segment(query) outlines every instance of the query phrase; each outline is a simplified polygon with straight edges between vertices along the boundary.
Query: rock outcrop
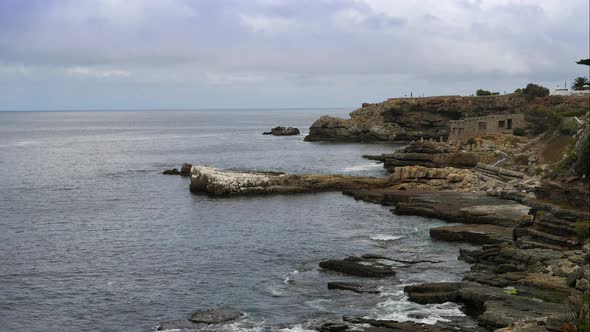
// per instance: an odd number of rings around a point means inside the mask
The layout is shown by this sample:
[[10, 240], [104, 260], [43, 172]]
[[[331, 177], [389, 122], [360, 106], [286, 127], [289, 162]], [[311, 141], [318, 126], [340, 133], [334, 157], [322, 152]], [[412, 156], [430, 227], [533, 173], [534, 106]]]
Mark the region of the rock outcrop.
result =
[[567, 106], [588, 107], [588, 98], [581, 98], [557, 96], [551, 96], [544, 98], [537, 98], [530, 101], [525, 97], [519, 94], [501, 95], [502, 96], [474, 97], [448, 96], [420, 98], [394, 98], [380, 103], [370, 104], [363, 104], [363, 107], [350, 113], [350, 119], [343, 119], [327, 116], [323, 116], [310, 127], [309, 135], [304, 139], [308, 141], [340, 141], [344, 142], [381, 141], [406, 141], [417, 140], [421, 138], [438, 140], [448, 136], [448, 124], [450, 120], [456, 120], [466, 116], [482, 116], [501, 113], [520, 113], [537, 105], [555, 105], [562, 104]]
[[380, 156], [365, 156], [366, 158], [385, 162], [384, 166], [388, 171], [392, 172], [395, 167], [412, 166], [420, 166], [432, 168], [441, 167], [471, 168], [476, 166], [479, 160], [479, 156], [475, 153], [458, 151], [445, 143], [422, 141], [415, 141], [400, 149], [394, 153], [384, 154]]
[[300, 133], [299, 128], [278, 126], [279, 127], [276, 127], [272, 128], [270, 132], [264, 132], [263, 135], [285, 136], [299, 135]]
[[358, 199], [390, 206], [394, 206], [394, 213], [402, 215], [416, 215], [440, 219], [450, 222], [457, 222], [469, 224], [486, 224], [512, 228], [520, 222], [530, 220], [529, 212], [531, 208], [517, 202], [487, 195], [481, 192], [471, 192], [467, 193], [447, 191], [436, 192], [420, 191], [400, 191], [385, 189], [377, 189], [375, 190], [345, 191], [344, 193]]
[[388, 189], [395, 190], [420, 190], [435, 191], [444, 190], [467, 191], [471, 191], [475, 189], [477, 179], [471, 171], [466, 169], [460, 169], [451, 167], [439, 168], [430, 168], [419, 166], [407, 166], [394, 168], [391, 176], [392, 184]]
[[273, 172], [262, 173], [258, 172], [241, 172], [227, 171], [205, 166], [192, 166], [190, 190], [194, 193], [202, 193], [215, 196], [223, 196], [292, 193], [355, 189], [385, 187], [390, 184], [390, 178], [378, 178], [335, 175], [324, 175], [308, 174], [298, 175]]
[[378, 259], [351, 256], [340, 260], [329, 260], [320, 262], [319, 266], [324, 269], [340, 272], [345, 274], [363, 277], [368, 277], [381, 278], [395, 276], [396, 273], [391, 266], [383, 263]]

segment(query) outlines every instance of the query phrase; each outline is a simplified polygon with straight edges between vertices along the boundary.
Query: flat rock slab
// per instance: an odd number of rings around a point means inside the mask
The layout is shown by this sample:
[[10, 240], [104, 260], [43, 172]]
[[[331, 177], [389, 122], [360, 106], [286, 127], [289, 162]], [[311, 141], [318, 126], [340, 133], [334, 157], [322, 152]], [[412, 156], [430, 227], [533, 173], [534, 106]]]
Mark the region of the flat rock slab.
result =
[[391, 180], [387, 178], [357, 177], [353, 176], [308, 174], [297, 175], [274, 172], [239, 172], [223, 170], [204, 166], [193, 166], [191, 170], [191, 179], [190, 190], [194, 193], [202, 193], [214, 196], [231, 196], [265, 194], [294, 193], [339, 190], [376, 188], [387, 186]]
[[466, 242], [476, 244], [491, 244], [503, 242], [508, 242], [512, 240], [512, 228], [486, 224], [471, 224], [473, 225], [446, 226], [431, 228], [430, 233], [431, 238], [441, 240]]
[[374, 259], [368, 259], [360, 257], [355, 257], [351, 256], [341, 260], [328, 260], [319, 263], [319, 266], [324, 269], [340, 272], [345, 274], [363, 277], [369, 277], [380, 278], [393, 276], [397, 275], [391, 266], [381, 263]]
[[404, 215], [415, 215], [440, 219], [451, 222], [457, 222], [469, 224], [489, 224], [507, 227], [513, 227], [522, 221], [530, 221], [529, 207], [514, 201], [491, 196], [483, 192], [474, 192], [470, 193], [447, 191], [404, 191], [381, 189], [372, 189], [370, 190], [344, 191], [344, 194], [351, 195], [356, 199], [393, 206], [395, 214]]

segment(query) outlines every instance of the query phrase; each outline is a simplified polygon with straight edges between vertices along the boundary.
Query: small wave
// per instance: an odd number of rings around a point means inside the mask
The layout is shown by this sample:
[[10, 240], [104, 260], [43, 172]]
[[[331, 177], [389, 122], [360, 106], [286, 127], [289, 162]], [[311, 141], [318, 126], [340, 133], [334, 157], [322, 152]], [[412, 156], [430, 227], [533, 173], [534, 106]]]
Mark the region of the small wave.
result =
[[382, 234], [375, 234], [377, 235], [372, 235], [371, 234], [370, 239], [377, 241], [394, 241], [403, 238], [403, 236], [399, 236]]
[[283, 283], [286, 284], [293, 284], [294, 282], [294, 276], [297, 274], [299, 274], [299, 271], [298, 270], [294, 270], [284, 275]]
[[267, 287], [267, 291], [274, 297], [279, 297], [283, 295], [284, 291], [283, 286], [281, 285], [276, 285], [276, 284]]
[[305, 304], [310, 307], [317, 310], [322, 311], [329, 311], [327, 307], [331, 302], [332, 304], [332, 300], [328, 299], [315, 299], [317, 300], [306, 301]]
[[349, 172], [360, 171], [366, 171], [371, 170], [376, 168], [380, 168], [383, 166], [380, 164], [370, 163], [372, 164], [368, 164], [353, 166], [347, 167], [342, 170]]

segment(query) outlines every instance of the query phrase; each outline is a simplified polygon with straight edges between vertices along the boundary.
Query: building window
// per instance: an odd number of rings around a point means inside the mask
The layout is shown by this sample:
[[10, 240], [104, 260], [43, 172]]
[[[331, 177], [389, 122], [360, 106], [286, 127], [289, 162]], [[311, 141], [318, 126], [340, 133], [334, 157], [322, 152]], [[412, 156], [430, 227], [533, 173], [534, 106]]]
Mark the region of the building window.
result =
[[507, 119], [507, 129], [512, 129], [512, 119]]
[[498, 127], [500, 128], [504, 128], [505, 124], [505, 121], [498, 121]]
[[487, 123], [485, 122], [479, 122], [479, 129], [480, 131], [484, 131], [487, 130]]

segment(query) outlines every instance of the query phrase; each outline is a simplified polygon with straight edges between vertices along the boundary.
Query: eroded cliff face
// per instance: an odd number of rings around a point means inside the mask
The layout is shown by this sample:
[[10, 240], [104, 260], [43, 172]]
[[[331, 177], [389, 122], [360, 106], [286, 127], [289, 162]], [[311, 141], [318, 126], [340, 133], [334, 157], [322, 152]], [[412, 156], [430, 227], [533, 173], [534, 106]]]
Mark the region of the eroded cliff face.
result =
[[374, 141], [403, 141], [416, 140], [421, 138], [438, 140], [442, 136], [444, 140], [448, 135], [448, 124], [450, 120], [455, 120], [469, 116], [481, 116], [505, 113], [520, 113], [536, 105], [557, 105], [562, 104], [574, 106], [588, 105], [587, 98], [556, 96], [551, 96], [528, 101], [524, 96], [517, 94], [510, 95], [477, 97], [446, 96], [438, 97], [416, 98], [397, 98], [374, 104], [363, 104], [363, 107], [350, 113], [350, 119], [343, 119], [327, 116], [323, 116], [310, 127], [309, 135], [304, 140], [309, 141], [369, 142]]

